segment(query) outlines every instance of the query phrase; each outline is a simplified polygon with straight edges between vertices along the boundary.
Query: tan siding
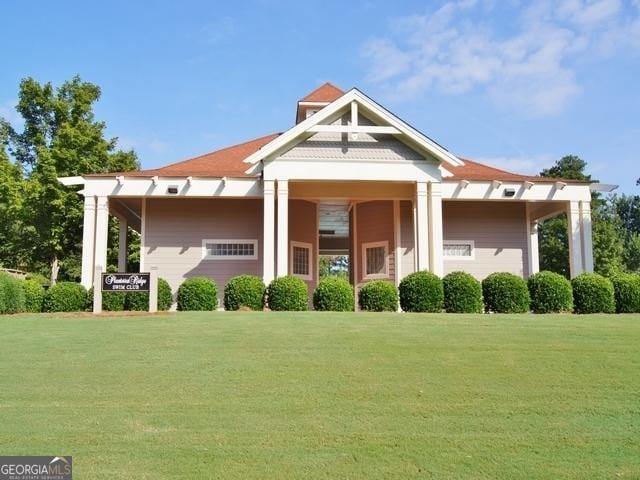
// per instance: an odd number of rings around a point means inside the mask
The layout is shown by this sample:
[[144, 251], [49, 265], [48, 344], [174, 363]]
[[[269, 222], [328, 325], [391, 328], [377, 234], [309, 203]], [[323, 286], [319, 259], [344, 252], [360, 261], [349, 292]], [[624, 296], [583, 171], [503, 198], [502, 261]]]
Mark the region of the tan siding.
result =
[[400, 223], [401, 237], [400, 241], [401, 251], [401, 275], [404, 277], [414, 272], [415, 266], [415, 238], [413, 222], [413, 203], [409, 201], [400, 201]]
[[[310, 281], [306, 281], [309, 291], [309, 297], [311, 298], [316, 285], [318, 263], [317, 240], [318, 236], [317, 225], [317, 205], [311, 202], [300, 200], [289, 200], [289, 242], [294, 241], [303, 242], [311, 244], [312, 250], [312, 273], [313, 279]], [[292, 272], [292, 265], [289, 261], [289, 272]], [[291, 250], [291, 245], [289, 245], [289, 253]]]
[[444, 201], [443, 206], [443, 218], [444, 240], [475, 240], [475, 260], [444, 260], [445, 274], [453, 271], [464, 270], [481, 280], [491, 273], [503, 271], [522, 276], [527, 276], [527, 240], [525, 204], [521, 202], [472, 202]]
[[363, 268], [362, 247], [363, 243], [388, 241], [389, 253], [389, 276], [388, 280], [393, 281], [395, 273], [395, 257], [393, 201], [371, 201], [357, 204], [357, 243], [358, 269], [357, 273], [358, 283], [362, 283], [363, 279]]
[[[241, 274], [251, 274], [262, 277], [262, 240], [263, 204], [261, 200], [249, 199], [146, 199], [146, 218], [144, 243], [145, 269], [156, 264], [159, 276], [168, 280], [174, 293], [185, 278], [196, 276], [205, 276], [214, 279], [218, 285], [219, 297], [221, 301], [224, 286], [231, 277]], [[202, 239], [258, 239], [258, 260], [204, 260], [202, 254]]]
[[[284, 153], [279, 157], [285, 159], [318, 159], [341, 160], [393, 160], [398, 161], [407, 160], [424, 161], [424, 157], [400, 141], [395, 139], [393, 135], [381, 134], [372, 135], [360, 133], [357, 140], [352, 140], [346, 134], [338, 133], [321, 132], [313, 135]], [[350, 114], [332, 123], [346, 126], [350, 121]], [[372, 125], [372, 122], [360, 116], [359, 125]]]

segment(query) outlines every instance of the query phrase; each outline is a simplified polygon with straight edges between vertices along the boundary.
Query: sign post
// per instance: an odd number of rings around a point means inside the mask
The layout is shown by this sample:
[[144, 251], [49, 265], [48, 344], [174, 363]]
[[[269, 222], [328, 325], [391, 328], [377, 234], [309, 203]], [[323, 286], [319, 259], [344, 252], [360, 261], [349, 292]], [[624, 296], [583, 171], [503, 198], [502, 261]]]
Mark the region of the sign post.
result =
[[152, 266], [150, 271], [149, 300], [149, 313], [156, 313], [158, 309], [158, 293], [157, 270], [157, 266]]
[[93, 313], [97, 314], [102, 312], [102, 290], [101, 286], [102, 282], [102, 267], [99, 265], [95, 267], [94, 278], [93, 304]]

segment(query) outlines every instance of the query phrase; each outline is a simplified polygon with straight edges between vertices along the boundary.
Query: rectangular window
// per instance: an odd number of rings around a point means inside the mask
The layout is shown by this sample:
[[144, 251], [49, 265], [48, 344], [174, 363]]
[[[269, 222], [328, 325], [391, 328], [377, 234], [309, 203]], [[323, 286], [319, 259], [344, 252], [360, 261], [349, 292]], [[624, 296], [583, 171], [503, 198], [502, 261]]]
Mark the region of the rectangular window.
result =
[[258, 240], [253, 239], [207, 239], [202, 241], [203, 253], [203, 259], [208, 260], [253, 260], [257, 259]]
[[460, 241], [458, 240], [453, 240], [449, 241], [444, 241], [443, 254], [445, 259], [460, 260], [473, 260], [475, 255], [474, 246], [474, 242], [469, 240]]
[[362, 247], [363, 265], [363, 279], [389, 278], [388, 241], [381, 242], [363, 243]]
[[291, 241], [290, 257], [291, 271], [292, 275], [299, 277], [305, 280], [312, 280], [312, 245], [309, 243]]

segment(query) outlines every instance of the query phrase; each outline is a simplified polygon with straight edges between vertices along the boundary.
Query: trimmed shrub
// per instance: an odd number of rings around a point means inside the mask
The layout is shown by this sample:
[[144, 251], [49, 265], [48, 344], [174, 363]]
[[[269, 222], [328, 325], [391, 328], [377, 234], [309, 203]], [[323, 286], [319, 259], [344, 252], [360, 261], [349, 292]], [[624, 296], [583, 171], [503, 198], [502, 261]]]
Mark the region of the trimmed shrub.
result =
[[[125, 310], [126, 292], [115, 292], [105, 291], [102, 295], [102, 307], [103, 311], [121, 311]], [[94, 286], [88, 289], [87, 300], [87, 311], [93, 311]]]
[[45, 295], [45, 291], [42, 285], [36, 280], [26, 280], [22, 282], [25, 299], [25, 311], [27, 312], [38, 313], [42, 311], [44, 295]]
[[483, 296], [485, 304], [486, 310], [496, 313], [524, 313], [529, 310], [530, 302], [530, 297], [526, 281], [520, 277], [510, 273], [504, 272], [498, 272], [490, 275], [482, 281]]
[[326, 277], [321, 280], [315, 290], [313, 296], [313, 305], [315, 310], [320, 311], [335, 311], [342, 312], [354, 310], [354, 292], [353, 288], [346, 279], [335, 277]]
[[4, 272], [0, 272], [0, 314], [10, 314], [22, 312], [25, 310], [25, 293], [22, 287], [20, 280]]
[[613, 284], [610, 280], [596, 273], [584, 273], [572, 279], [575, 312], [580, 314], [597, 313], [613, 313], [615, 310], [615, 300]]
[[84, 311], [88, 303], [88, 295], [87, 291], [81, 284], [73, 282], [60, 282], [46, 290], [43, 305], [43, 311], [48, 312], [65, 312]]
[[216, 309], [218, 304], [216, 283], [212, 279], [205, 277], [192, 277], [185, 280], [178, 289], [177, 296], [177, 309], [183, 311], [211, 311]]
[[276, 311], [304, 311], [308, 309], [308, 289], [306, 283], [299, 278], [292, 276], [285, 276], [274, 279], [269, 285], [267, 289], [267, 298], [269, 309]]
[[482, 313], [484, 309], [481, 283], [469, 273], [458, 271], [450, 273], [443, 278], [444, 304], [445, 311], [449, 313]]
[[614, 290], [616, 309], [616, 313], [640, 313], [640, 275], [636, 274], [620, 274], [613, 277], [612, 280]]
[[50, 285], [50, 281], [49, 278], [48, 278], [43, 275], [39, 273], [28, 273], [25, 278], [25, 280], [33, 280], [37, 282], [39, 284], [44, 287], [48, 287]]
[[365, 311], [380, 312], [396, 312], [398, 304], [398, 291], [394, 284], [388, 281], [380, 280], [376, 280], [367, 283], [361, 287], [358, 295], [360, 308]]
[[[125, 293], [124, 309], [130, 311], [148, 311], [149, 303], [149, 292], [139, 292], [131, 291]], [[158, 309], [160, 311], [165, 311], [169, 310], [172, 304], [172, 292], [170, 286], [167, 281], [161, 278], [158, 278], [158, 293], [157, 297]]]
[[534, 313], [547, 313], [570, 312], [573, 310], [573, 296], [572, 287], [570, 281], [560, 274], [548, 271], [542, 271], [529, 277], [527, 282], [531, 299], [531, 308]]
[[442, 280], [436, 275], [430, 272], [424, 271], [419, 271], [411, 274], [402, 279], [399, 286], [399, 299], [402, 310], [406, 312], [441, 312], [444, 298], [444, 294]]
[[225, 286], [223, 299], [225, 310], [234, 311], [238, 310], [243, 307], [258, 311], [263, 310], [264, 306], [266, 288], [262, 280], [258, 277], [251, 275], [240, 275], [229, 280]]

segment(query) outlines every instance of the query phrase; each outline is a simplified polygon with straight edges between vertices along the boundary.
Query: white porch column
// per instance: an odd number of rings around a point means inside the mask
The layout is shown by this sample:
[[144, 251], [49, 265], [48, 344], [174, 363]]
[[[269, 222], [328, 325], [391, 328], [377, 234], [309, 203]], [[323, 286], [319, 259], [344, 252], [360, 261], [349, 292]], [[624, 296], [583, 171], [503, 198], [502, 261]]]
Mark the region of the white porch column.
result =
[[527, 202], [526, 209], [527, 235], [528, 249], [527, 248], [528, 256], [528, 277], [539, 272], [539, 254], [538, 231], [538, 222], [530, 217], [530, 204]]
[[108, 229], [108, 219], [109, 215], [108, 208], [108, 199], [105, 195], [97, 197], [96, 219], [95, 232], [96, 230], [95, 243], [95, 257], [94, 261], [96, 266], [102, 267], [102, 272], [107, 272], [107, 251]]
[[567, 207], [568, 229], [569, 256], [570, 264], [570, 276], [573, 278], [579, 275], [583, 272], [582, 253], [582, 237], [580, 225], [581, 223], [581, 215], [579, 201], [570, 201]]
[[127, 240], [128, 224], [125, 218], [119, 218], [119, 233], [118, 256], [118, 272], [127, 272], [127, 249]]
[[277, 268], [276, 275], [280, 277], [288, 275], [288, 243], [289, 238], [288, 231], [288, 180], [278, 180], [277, 184], [277, 262], [276, 260]]
[[443, 228], [442, 205], [442, 198], [441, 183], [429, 182], [429, 220], [430, 242], [430, 271], [440, 277], [444, 277], [443, 248]]
[[590, 201], [581, 201], [580, 204], [581, 224], [582, 244], [582, 258], [584, 271], [589, 272], [593, 272], [594, 270], [593, 249], [592, 234], [592, 223], [591, 216]]
[[415, 227], [417, 231], [417, 271], [426, 270], [429, 268], [429, 236], [427, 184], [426, 182], [416, 182], [416, 220]]
[[274, 180], [264, 180], [263, 189], [264, 204], [263, 211], [263, 280], [267, 286], [274, 278], [274, 268], [275, 260], [274, 256], [275, 238], [275, 215]]
[[86, 196], [84, 199], [84, 215], [83, 232], [82, 255], [81, 280], [82, 285], [88, 289], [93, 285], [94, 269], [95, 235], [96, 207], [96, 200], [94, 196]]

